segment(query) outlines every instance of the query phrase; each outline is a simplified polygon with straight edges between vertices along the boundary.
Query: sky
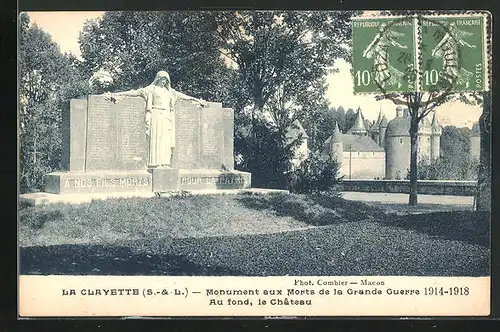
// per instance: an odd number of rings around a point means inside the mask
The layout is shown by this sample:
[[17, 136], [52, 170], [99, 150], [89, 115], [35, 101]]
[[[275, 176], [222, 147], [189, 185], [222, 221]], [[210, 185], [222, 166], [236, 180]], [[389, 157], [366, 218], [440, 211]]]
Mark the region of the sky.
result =
[[[343, 60], [337, 60], [335, 66], [340, 72], [328, 75], [327, 79], [328, 87], [326, 96], [332, 107], [337, 107], [341, 105], [346, 110], [350, 108], [356, 110], [360, 107], [364, 117], [370, 120], [376, 120], [380, 111], [387, 116], [389, 120], [396, 116], [395, 105], [390, 101], [375, 101], [374, 97], [370, 95], [354, 95], [353, 90], [353, 78], [350, 73], [351, 65]], [[31, 22], [36, 24], [40, 28], [51, 35], [53, 40], [60, 46], [61, 52], [72, 52], [75, 56], [80, 57], [80, 53], [78, 41], [78, 37], [85, 21], [91, 19], [100, 17], [105, 12], [81, 12], [27, 12], [30, 18]], [[474, 106], [466, 105], [460, 102], [452, 102], [440, 106], [436, 111], [440, 125], [454, 125], [460, 127], [464, 126], [471, 127], [474, 122], [478, 121], [481, 111], [480, 106]]]

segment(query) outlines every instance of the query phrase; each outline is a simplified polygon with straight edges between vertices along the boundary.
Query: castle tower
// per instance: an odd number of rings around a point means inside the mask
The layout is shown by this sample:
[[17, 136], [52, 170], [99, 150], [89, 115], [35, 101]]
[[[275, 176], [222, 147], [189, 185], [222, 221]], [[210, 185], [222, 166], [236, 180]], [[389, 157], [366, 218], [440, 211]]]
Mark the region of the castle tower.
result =
[[434, 114], [431, 127], [432, 128], [431, 137], [431, 149], [430, 158], [432, 162], [440, 157], [440, 138], [442, 134], [442, 129], [438, 122], [436, 113], [434, 111]]
[[382, 109], [380, 106], [379, 114], [376, 122], [377, 126], [379, 125], [382, 119]]
[[330, 158], [335, 159], [340, 166], [342, 164], [343, 154], [343, 142], [342, 135], [339, 128], [338, 123], [336, 123], [335, 126], [334, 132], [330, 138]]
[[380, 146], [381, 146], [380, 135], [380, 124], [382, 120], [382, 113], [380, 108], [379, 114], [377, 119], [370, 128], [370, 133], [373, 140]]
[[366, 128], [363, 117], [361, 113], [361, 109], [359, 107], [358, 109], [354, 125], [348, 130], [349, 134], [366, 135], [368, 134], [368, 130]]
[[480, 154], [480, 130], [479, 123], [477, 122], [473, 124], [469, 139], [470, 141], [470, 153], [471, 157], [477, 159], [475, 160], [479, 160]]
[[375, 123], [374, 121], [369, 130], [371, 138], [379, 145], [380, 145], [379, 134], [379, 128], [376, 122]]
[[379, 125], [379, 137], [378, 142], [379, 140], [379, 146], [384, 147], [386, 134], [386, 131], [388, 124], [387, 118], [384, 114]]
[[407, 176], [410, 165], [410, 139], [409, 128], [410, 124], [407, 118], [403, 117], [403, 110], [401, 106], [396, 107], [396, 117], [388, 123], [385, 135], [386, 159], [386, 179], [403, 179]]

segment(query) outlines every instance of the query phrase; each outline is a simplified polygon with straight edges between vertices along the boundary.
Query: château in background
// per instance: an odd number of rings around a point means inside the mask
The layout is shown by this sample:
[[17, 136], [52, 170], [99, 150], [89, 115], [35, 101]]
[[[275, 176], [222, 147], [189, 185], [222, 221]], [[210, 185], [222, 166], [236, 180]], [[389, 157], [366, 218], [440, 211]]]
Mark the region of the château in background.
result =
[[[409, 132], [410, 122], [410, 116], [408, 110], [398, 106], [396, 110], [396, 117], [390, 121], [380, 112], [377, 120], [372, 123], [363, 117], [361, 109], [358, 109], [354, 124], [345, 134], [340, 131], [337, 123], [333, 129], [333, 133], [324, 143], [321, 151], [315, 151], [323, 158], [333, 158], [341, 165], [340, 174], [347, 178], [356, 179], [405, 179], [410, 166], [410, 136]], [[440, 157], [440, 140], [443, 129], [438, 122], [435, 112], [423, 119], [420, 125], [418, 135], [418, 160], [432, 162]]]

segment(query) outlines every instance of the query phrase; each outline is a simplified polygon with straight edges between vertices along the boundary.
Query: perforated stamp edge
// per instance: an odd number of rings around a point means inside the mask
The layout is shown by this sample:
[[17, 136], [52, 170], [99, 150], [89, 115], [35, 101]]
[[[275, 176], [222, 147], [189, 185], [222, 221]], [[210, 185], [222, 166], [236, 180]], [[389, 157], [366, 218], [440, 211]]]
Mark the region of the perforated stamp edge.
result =
[[[422, 38], [421, 18], [445, 18], [476, 17], [480, 17], [484, 18], [483, 30], [483, 42], [484, 76], [484, 91], [491, 91], [492, 75], [492, 15], [489, 11], [483, 10], [438, 10], [434, 11], [430, 10], [403, 10], [401, 11], [381, 11], [384, 13], [379, 15], [375, 14], [370, 16], [352, 16], [350, 21], [358, 20], [388, 19], [408, 18], [412, 17], [417, 18], [415, 33], [417, 66], [416, 68], [417, 78], [417, 87], [415, 92], [420, 92], [422, 85], [422, 58], [420, 44], [421, 46]], [[362, 96], [378, 96], [386, 94], [395, 94], [393, 93], [384, 93], [384, 91], [374, 92], [354, 92], [354, 88], [352, 94]], [[451, 92], [454, 93], [479, 93], [483, 91], [471, 90], [462, 90], [459, 92]]]

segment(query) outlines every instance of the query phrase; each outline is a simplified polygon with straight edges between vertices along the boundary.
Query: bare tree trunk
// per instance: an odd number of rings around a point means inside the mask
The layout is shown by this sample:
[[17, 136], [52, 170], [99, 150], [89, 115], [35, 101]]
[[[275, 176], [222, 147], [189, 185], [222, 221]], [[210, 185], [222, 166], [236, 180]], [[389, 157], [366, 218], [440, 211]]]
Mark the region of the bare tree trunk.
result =
[[417, 205], [418, 201], [417, 190], [417, 181], [418, 177], [417, 168], [417, 161], [418, 139], [418, 123], [412, 115], [410, 129], [410, 146], [411, 144], [410, 153], [410, 180], [409, 205], [412, 206]]
[[247, 165], [249, 169], [249, 172], [255, 172], [254, 168], [256, 164], [255, 158], [256, 159], [257, 144], [255, 128], [255, 104], [251, 111], [251, 134], [249, 139], [250, 143], [250, 152], [249, 150], [250, 159]]
[[483, 94], [483, 110], [479, 120], [480, 132], [480, 162], [478, 176], [478, 190], [476, 204], [476, 211], [491, 211], [491, 96], [490, 92], [485, 91]]
[[254, 100], [254, 105], [252, 109], [251, 118], [251, 147], [250, 156], [251, 154], [250, 172], [260, 172], [259, 168], [259, 162], [258, 162], [260, 151], [260, 141], [258, 133], [256, 129], [258, 120], [257, 117], [261, 110], [262, 109], [257, 106], [258, 102]]

